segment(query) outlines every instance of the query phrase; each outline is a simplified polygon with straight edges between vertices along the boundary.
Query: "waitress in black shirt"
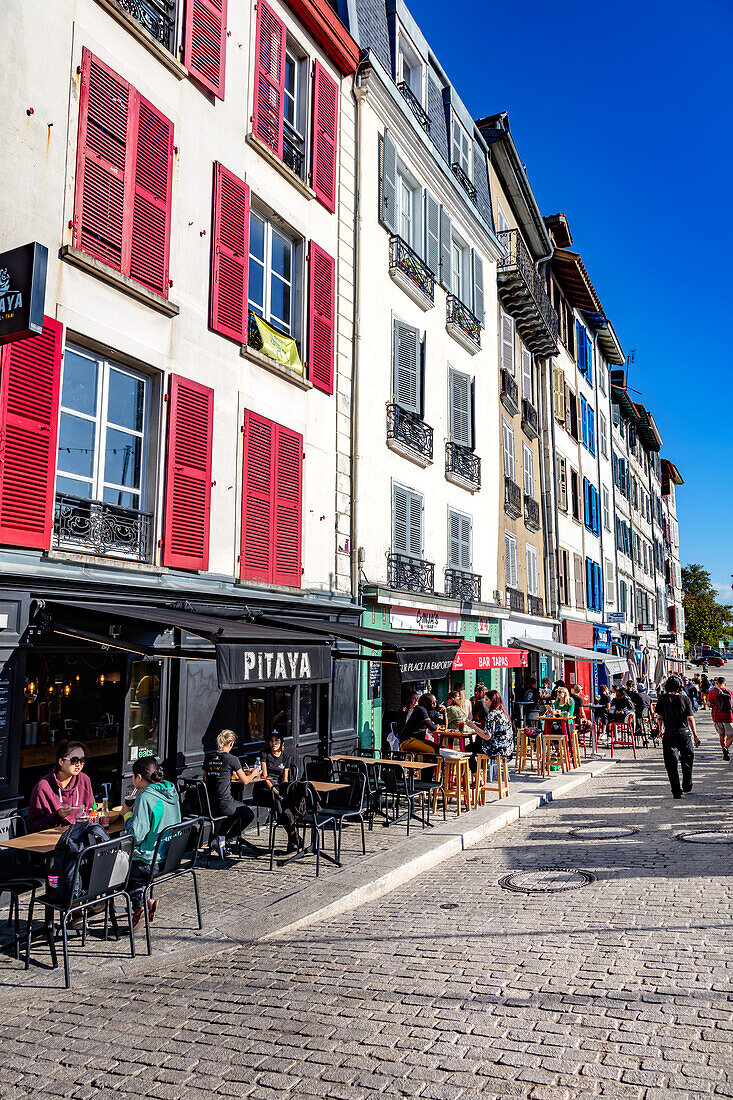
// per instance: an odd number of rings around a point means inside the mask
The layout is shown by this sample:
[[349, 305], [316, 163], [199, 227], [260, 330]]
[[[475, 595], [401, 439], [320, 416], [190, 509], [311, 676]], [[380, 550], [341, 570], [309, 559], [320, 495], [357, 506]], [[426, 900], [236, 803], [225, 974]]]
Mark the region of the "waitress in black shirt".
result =
[[[212, 845], [222, 858], [226, 855], [226, 839], [238, 837], [254, 820], [254, 813], [249, 805], [237, 802], [233, 797], [231, 785], [234, 775], [244, 786], [260, 778], [260, 769], [244, 770], [239, 759], [232, 752], [237, 738], [232, 730], [224, 729], [217, 736], [218, 751], [210, 755], [204, 763], [204, 769], [211, 808], [214, 818], [225, 817], [220, 826], [220, 834], [213, 840]], [[250, 853], [260, 855], [259, 849], [242, 838], [242, 843]]]

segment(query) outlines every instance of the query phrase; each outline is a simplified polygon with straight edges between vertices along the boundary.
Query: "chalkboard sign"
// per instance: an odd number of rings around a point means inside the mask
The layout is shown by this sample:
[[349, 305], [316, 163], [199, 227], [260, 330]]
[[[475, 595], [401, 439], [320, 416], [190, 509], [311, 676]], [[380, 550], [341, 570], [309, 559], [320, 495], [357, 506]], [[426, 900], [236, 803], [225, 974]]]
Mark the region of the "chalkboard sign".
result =
[[381, 666], [379, 662], [369, 662], [369, 698], [373, 700], [379, 699], [381, 695]]
[[12, 711], [11, 710], [12, 695], [11, 686], [11, 670], [8, 663], [0, 671], [0, 787], [9, 784], [10, 740]]

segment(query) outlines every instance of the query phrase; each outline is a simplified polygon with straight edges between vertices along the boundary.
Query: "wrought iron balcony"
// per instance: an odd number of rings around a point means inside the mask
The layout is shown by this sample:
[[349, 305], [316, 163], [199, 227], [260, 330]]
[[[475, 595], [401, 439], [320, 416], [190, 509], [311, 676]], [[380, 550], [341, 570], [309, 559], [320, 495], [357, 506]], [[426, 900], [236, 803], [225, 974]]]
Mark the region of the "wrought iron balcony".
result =
[[433, 429], [414, 413], [402, 409], [399, 405], [392, 403], [387, 406], [387, 439], [395, 441], [413, 452], [423, 460], [425, 465], [433, 461]]
[[477, 489], [481, 486], [481, 459], [468, 448], [451, 441], [446, 441], [445, 468], [446, 474], [453, 474]]
[[64, 494], [57, 494], [55, 500], [53, 545], [58, 548], [96, 555], [111, 555], [145, 562], [150, 560], [150, 539], [152, 527], [152, 514], [102, 502]]
[[517, 518], [521, 515], [522, 507], [522, 495], [520, 487], [514, 480], [505, 475], [504, 484], [505, 488], [504, 499], [504, 510], [506, 514], [513, 518]]
[[507, 587], [506, 591], [507, 595], [507, 605], [509, 606], [510, 610], [522, 613], [524, 612], [524, 593], [515, 589]]
[[448, 567], [445, 571], [445, 595], [449, 598], [467, 603], [481, 601], [481, 576], [473, 573]]
[[389, 588], [405, 590], [418, 593], [434, 593], [434, 563], [410, 557], [400, 553], [392, 553], [387, 555], [388, 579]]
[[299, 177], [303, 180], [305, 163], [304, 150], [304, 140], [292, 130], [291, 132], [285, 124], [283, 138], [283, 162]]
[[527, 599], [528, 603], [528, 611], [530, 615], [542, 617], [544, 616], [544, 600], [540, 597], [528, 595]]
[[538, 438], [539, 430], [539, 424], [538, 413], [536, 409], [528, 399], [522, 398], [522, 427], [525, 433], [529, 438], [534, 439]]
[[160, 43], [172, 53], [175, 48], [176, 0], [115, 0], [118, 6], [132, 17]]
[[434, 293], [435, 277], [426, 264], [414, 250], [398, 234], [393, 234], [390, 239], [390, 275], [414, 298], [416, 289], [426, 302], [417, 302], [425, 307], [434, 305]]
[[526, 527], [532, 531], [537, 531], [540, 527], [540, 507], [538, 502], [525, 494], [524, 499], [524, 522]]
[[478, 319], [468, 307], [463, 304], [455, 295], [449, 294], [447, 298], [447, 312], [446, 325], [448, 332], [473, 353], [480, 349], [481, 343], [481, 325]]
[[507, 369], [502, 368], [500, 374], [501, 387], [500, 398], [502, 403], [512, 415], [518, 413], [518, 387], [516, 381]]
[[397, 84], [398, 89], [406, 100], [419, 123], [426, 133], [430, 134], [431, 126], [429, 117], [419, 101], [407, 83], [403, 81]]
[[499, 294], [515, 318], [518, 330], [525, 344], [531, 351], [544, 356], [556, 354], [558, 347], [558, 318], [548, 296], [543, 279], [536, 270], [530, 254], [517, 230], [503, 230], [498, 233], [499, 240], [504, 249], [504, 258], [499, 260], [497, 270]]
[[471, 200], [476, 204], [477, 198], [477, 192], [475, 187], [459, 163], [455, 162], [451, 164], [451, 168], [454, 174], [459, 181]]

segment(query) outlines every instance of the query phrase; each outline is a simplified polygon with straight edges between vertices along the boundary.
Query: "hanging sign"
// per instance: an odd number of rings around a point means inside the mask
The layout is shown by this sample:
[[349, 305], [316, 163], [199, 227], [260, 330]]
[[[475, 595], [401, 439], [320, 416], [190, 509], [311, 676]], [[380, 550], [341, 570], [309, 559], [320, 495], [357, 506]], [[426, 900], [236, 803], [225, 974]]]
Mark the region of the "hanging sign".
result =
[[415, 631], [445, 635], [459, 635], [461, 631], [461, 615], [452, 615], [437, 611], [419, 608], [393, 607], [390, 610], [390, 622], [393, 630], [411, 632]]
[[0, 254], [0, 345], [20, 340], [42, 333], [45, 298], [48, 250], [44, 245], [34, 242]]

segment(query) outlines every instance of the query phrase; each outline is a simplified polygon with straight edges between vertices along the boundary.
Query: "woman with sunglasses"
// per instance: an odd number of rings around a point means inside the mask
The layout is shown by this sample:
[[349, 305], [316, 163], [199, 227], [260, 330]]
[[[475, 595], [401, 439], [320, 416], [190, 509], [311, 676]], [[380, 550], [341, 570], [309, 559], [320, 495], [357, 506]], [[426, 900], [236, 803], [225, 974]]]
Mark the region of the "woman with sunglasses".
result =
[[82, 808], [90, 809], [94, 801], [91, 782], [83, 770], [86, 762], [86, 749], [83, 743], [75, 741], [61, 743], [58, 747], [56, 767], [36, 784], [31, 794], [28, 818], [28, 831], [33, 832], [57, 826], [74, 824]]

